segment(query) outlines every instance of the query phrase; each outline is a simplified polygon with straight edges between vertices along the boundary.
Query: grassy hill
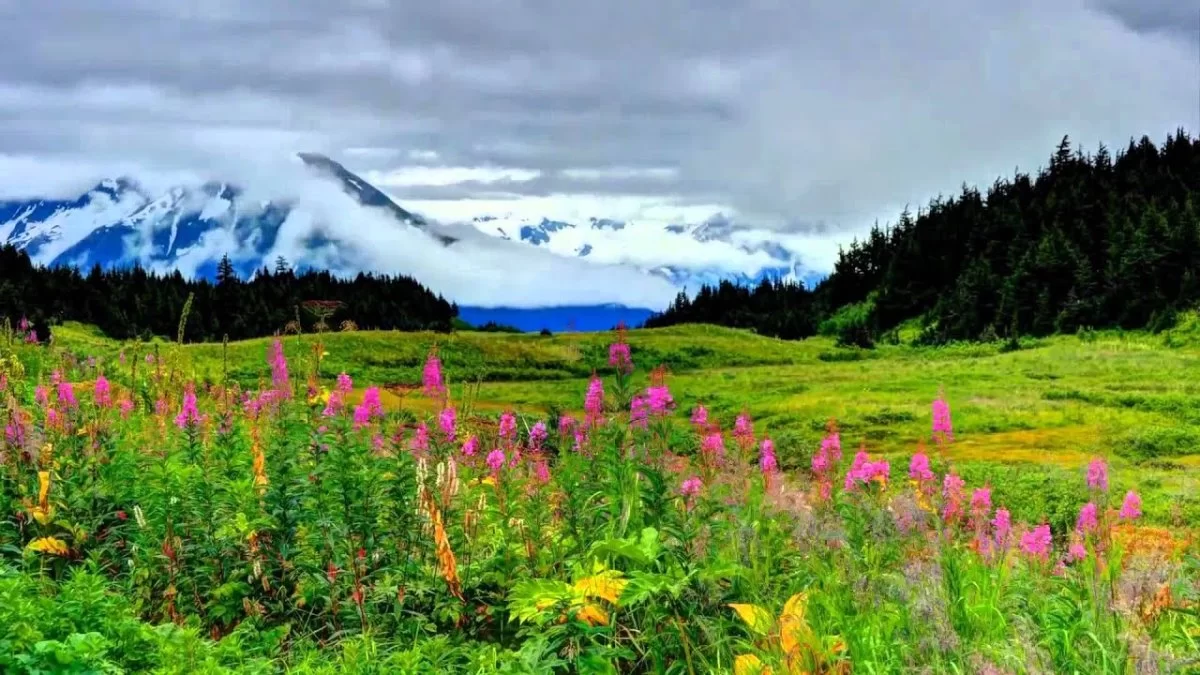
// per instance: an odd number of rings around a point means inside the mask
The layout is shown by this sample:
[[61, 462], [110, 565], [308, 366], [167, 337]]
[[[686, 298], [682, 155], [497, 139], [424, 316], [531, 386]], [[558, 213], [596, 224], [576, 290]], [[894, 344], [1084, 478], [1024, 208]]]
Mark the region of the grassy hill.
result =
[[[732, 329], [695, 325], [628, 332], [641, 387], [651, 367], [666, 365], [682, 418], [701, 401], [727, 426], [740, 411], [750, 412], [758, 428], [778, 439], [784, 468], [806, 467], [829, 418], [836, 418], [848, 448], [864, 442], [870, 451], [906, 458], [929, 432], [929, 404], [941, 387], [953, 410], [957, 440], [950, 453], [968, 478], [990, 476], [999, 497], [1019, 493], [1033, 518], [1043, 513], [1067, 520], [1073, 513], [1054, 514], [1055, 503], [1081, 490], [1078, 475], [1091, 456], [1108, 456], [1122, 477], [1136, 474], [1147, 493], [1147, 516], [1161, 523], [1200, 521], [1200, 478], [1200, 384], [1192, 375], [1200, 370], [1200, 324], [1190, 315], [1168, 334], [1106, 332], [1029, 341], [1019, 350], [1006, 352], [1001, 344], [964, 344], [930, 349], [899, 345], [864, 351], [838, 349], [831, 340], [782, 341]], [[311, 369], [318, 342], [323, 352], [322, 379], [347, 371], [360, 385], [388, 385], [384, 403], [395, 408], [420, 406], [419, 396], [405, 397], [405, 388], [417, 383], [425, 356], [436, 344], [456, 400], [472, 399], [475, 411], [494, 412], [510, 407], [535, 415], [556, 409], [578, 410], [592, 369], [604, 369], [611, 333], [539, 335], [461, 332], [449, 333], [354, 332], [285, 337], [284, 345], [295, 374]], [[269, 338], [222, 344], [116, 343], [85, 326], [70, 323], [55, 330], [56, 345], [115, 364], [121, 350], [132, 360], [155, 351], [201, 381], [220, 381], [223, 374], [244, 385], [256, 385], [265, 376]]]

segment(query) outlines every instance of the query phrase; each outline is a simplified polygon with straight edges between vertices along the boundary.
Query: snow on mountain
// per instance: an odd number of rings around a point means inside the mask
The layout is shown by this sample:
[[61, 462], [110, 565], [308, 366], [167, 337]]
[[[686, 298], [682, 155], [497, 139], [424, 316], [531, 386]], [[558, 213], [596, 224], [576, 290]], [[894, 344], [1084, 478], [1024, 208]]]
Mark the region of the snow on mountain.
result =
[[546, 249], [560, 256], [586, 258], [588, 262], [631, 265], [661, 277], [682, 288], [693, 291], [702, 285], [728, 280], [737, 283], [754, 284], [765, 278], [803, 281], [811, 285], [823, 276], [820, 270], [804, 262], [799, 254], [778, 240], [778, 234], [739, 224], [723, 214], [718, 213], [701, 222], [683, 223], [648, 220], [627, 221], [593, 217], [578, 223], [544, 218], [537, 220], [511, 215], [484, 215], [473, 218], [471, 224], [482, 233]]

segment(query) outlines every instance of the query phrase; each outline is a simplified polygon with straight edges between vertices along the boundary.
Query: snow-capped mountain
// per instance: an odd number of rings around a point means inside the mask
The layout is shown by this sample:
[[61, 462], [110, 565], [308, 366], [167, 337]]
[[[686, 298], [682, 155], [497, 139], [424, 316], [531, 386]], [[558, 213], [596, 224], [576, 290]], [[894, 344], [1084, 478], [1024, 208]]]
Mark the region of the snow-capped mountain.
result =
[[[86, 268], [98, 263], [103, 267], [137, 264], [160, 271], [183, 268], [201, 276], [211, 276], [222, 253], [229, 252], [238, 271], [245, 275], [269, 263], [282, 225], [293, 212], [293, 204], [286, 201], [248, 201], [238, 186], [210, 181], [196, 186], [176, 186], [154, 197], [131, 178], [107, 179], [73, 200], [0, 201], [0, 241], [26, 250], [34, 261], [46, 265], [70, 265]], [[364, 207], [382, 208], [394, 218], [396, 228], [428, 229], [426, 220], [403, 209], [378, 190], [325, 156], [303, 153], [298, 157], [318, 174], [337, 180], [343, 191]], [[300, 268], [338, 259], [352, 269], [354, 260], [346, 260], [343, 250], [366, 243], [335, 241], [324, 235], [318, 225], [307, 236], [311, 257], [294, 261]], [[455, 240], [443, 234], [430, 234], [447, 246]]]
[[[300, 153], [308, 192], [331, 193], [337, 198], [295, 200], [263, 199], [239, 185], [213, 181], [176, 186], [155, 195], [133, 178], [106, 179], [74, 199], [0, 200], [0, 244], [15, 244], [40, 264], [109, 267], [137, 265], [159, 272], [178, 270], [188, 276], [214, 277], [221, 256], [227, 254], [242, 277], [273, 264], [282, 251], [295, 268], [329, 269], [340, 274], [368, 270], [408, 273], [436, 287], [448, 265], [471, 284], [496, 284], [496, 280], [475, 278], [477, 261], [497, 273], [495, 261], [512, 253], [488, 254], [502, 239], [517, 243], [503, 245], [507, 252], [525, 248], [540, 261], [536, 266], [510, 261], [528, 276], [536, 268], [560, 280], [578, 269], [579, 291], [568, 302], [532, 302], [513, 286], [511, 273], [484, 300], [463, 302], [463, 315], [534, 330], [544, 327], [556, 330], [624, 321], [635, 325], [658, 305], [596, 296], [602, 289], [614, 287], [589, 270], [618, 269], [636, 279], [653, 280], [669, 294], [670, 286], [690, 290], [724, 280], [753, 284], [766, 277], [813, 280], [794, 253], [764, 232], [742, 226], [719, 214], [696, 224], [592, 218], [581, 222], [482, 215], [469, 222], [442, 223], [407, 210], [371, 184], [324, 155]], [[355, 220], [359, 208], [372, 215], [366, 228]], [[409, 262], [387, 264], [380, 253], [409, 252], [389, 259]], [[545, 286], [546, 280], [525, 278], [524, 282]], [[580, 296], [595, 304], [579, 304]]]
[[561, 256], [572, 256], [598, 262], [633, 265], [661, 277], [682, 288], [694, 290], [705, 284], [712, 285], [726, 280], [741, 284], [755, 284], [765, 278], [795, 280], [812, 285], [822, 277], [802, 264], [799, 255], [773, 239], [769, 233], [736, 223], [724, 214], [718, 213], [696, 224], [652, 221], [625, 221], [594, 217], [578, 223], [544, 218], [537, 220], [508, 216], [483, 215], [472, 218], [472, 225], [482, 233], [546, 249]]

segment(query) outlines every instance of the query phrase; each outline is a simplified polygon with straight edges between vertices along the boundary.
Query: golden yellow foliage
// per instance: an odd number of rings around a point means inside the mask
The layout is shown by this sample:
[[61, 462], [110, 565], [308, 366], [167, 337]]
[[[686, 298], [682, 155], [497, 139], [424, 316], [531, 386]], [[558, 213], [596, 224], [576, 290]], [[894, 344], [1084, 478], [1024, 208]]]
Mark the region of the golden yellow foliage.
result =
[[61, 540], [54, 537], [42, 537], [32, 541], [26, 546], [27, 550], [54, 555], [61, 556], [67, 555], [69, 550], [66, 544]]
[[429, 490], [422, 487], [420, 496], [422, 506], [429, 518], [434, 536], [437, 556], [441, 572], [449, 587], [451, 593], [462, 602], [464, 599], [461, 589], [461, 584], [457, 574], [456, 558], [451, 548], [448, 536], [445, 529], [440, 511]]
[[616, 605], [628, 581], [620, 577], [620, 572], [616, 570], [606, 570], [576, 581], [574, 585], [574, 590], [587, 598], [599, 598]]
[[759, 606], [751, 604], [728, 604], [747, 625], [751, 630], [760, 635], [766, 635], [771, 631], [774, 621], [772, 615], [766, 610]]
[[769, 666], [765, 666], [759, 658], [752, 654], [743, 654], [735, 657], [733, 670], [735, 675], [772, 675], [772, 670]]
[[589, 603], [580, 608], [576, 614], [576, 618], [587, 623], [592, 626], [601, 625], [608, 625], [609, 618], [607, 612], [602, 608], [595, 604]]

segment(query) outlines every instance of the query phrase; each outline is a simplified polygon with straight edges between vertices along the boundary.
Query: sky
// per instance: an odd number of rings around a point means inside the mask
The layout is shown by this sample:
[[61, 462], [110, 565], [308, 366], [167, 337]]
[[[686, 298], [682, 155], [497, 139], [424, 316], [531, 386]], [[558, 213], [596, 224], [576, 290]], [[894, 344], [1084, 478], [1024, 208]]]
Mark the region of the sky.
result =
[[[412, 209], [447, 221], [487, 214], [532, 218], [701, 219], [718, 211], [812, 251], [818, 267], [830, 265], [837, 245], [965, 183], [986, 184], [1017, 169], [1036, 172], [1065, 134], [1089, 150], [1103, 142], [1118, 149], [1143, 133], [1158, 141], [1180, 126], [1194, 134], [1200, 126], [1200, 0], [954, 0], [786, 2], [782, 0], [325, 0], [105, 0], [0, 0], [0, 64], [0, 196], [71, 194], [114, 172], [168, 185], [186, 175], [255, 179], [265, 192], [288, 190], [275, 167], [297, 150], [322, 152], [340, 161]], [[631, 282], [613, 271], [612, 283]]]

